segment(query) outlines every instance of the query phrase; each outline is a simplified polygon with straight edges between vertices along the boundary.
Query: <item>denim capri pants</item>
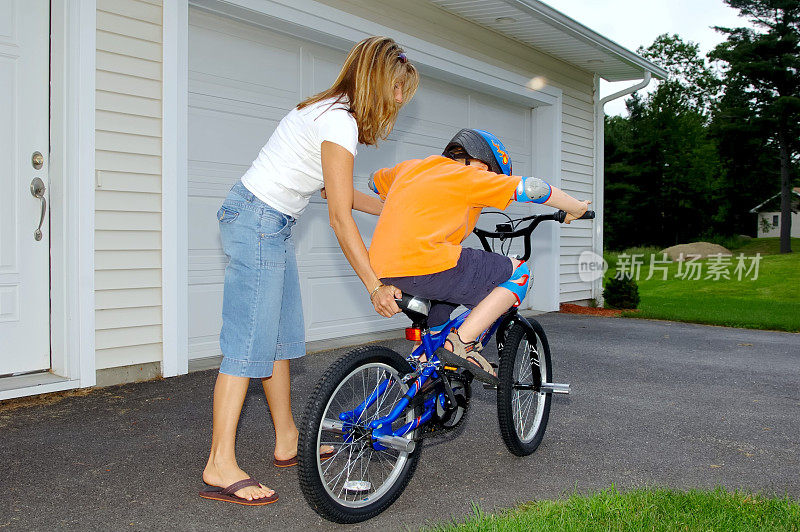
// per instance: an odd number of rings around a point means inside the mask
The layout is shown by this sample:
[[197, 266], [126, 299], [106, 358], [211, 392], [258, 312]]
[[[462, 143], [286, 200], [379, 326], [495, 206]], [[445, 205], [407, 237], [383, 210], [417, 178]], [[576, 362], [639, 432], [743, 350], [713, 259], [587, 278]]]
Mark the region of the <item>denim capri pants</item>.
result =
[[228, 258], [225, 272], [220, 345], [223, 357], [219, 372], [228, 375], [263, 379], [272, 375], [274, 361], [295, 358], [305, 355], [304, 321], [294, 244], [291, 235], [296, 219], [274, 209], [253, 195], [240, 181], [232, 187], [217, 214], [219, 222], [223, 249]]

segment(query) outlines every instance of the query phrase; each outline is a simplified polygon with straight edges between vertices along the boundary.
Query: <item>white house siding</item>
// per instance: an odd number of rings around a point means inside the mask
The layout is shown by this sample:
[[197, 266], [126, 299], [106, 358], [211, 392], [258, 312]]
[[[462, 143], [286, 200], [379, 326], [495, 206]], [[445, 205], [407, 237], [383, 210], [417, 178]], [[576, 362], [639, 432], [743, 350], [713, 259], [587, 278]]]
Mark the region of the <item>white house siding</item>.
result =
[[[593, 200], [594, 149], [593, 144], [594, 108], [591, 87], [588, 94], [572, 93], [568, 94], [565, 88], [562, 109], [562, 169], [561, 184], [564, 191], [579, 199]], [[592, 298], [591, 285], [578, 279], [578, 256], [583, 250], [592, 250], [592, 225], [588, 221], [562, 225], [560, 238], [561, 252], [560, 262], [561, 302], [576, 301]]]
[[[538, 51], [529, 46], [467, 21], [458, 18], [424, 0], [406, 0], [402, 2], [391, 0], [319, 0], [324, 4], [397, 30], [531, 78], [539, 76], [544, 78], [548, 84], [563, 90], [562, 115], [562, 165], [561, 186], [568, 193], [581, 199], [593, 200], [593, 167], [594, 163], [593, 132], [594, 126], [593, 75]], [[582, 250], [592, 250], [592, 228], [588, 221], [562, 226], [560, 242], [561, 249], [560, 282], [561, 302], [591, 299], [591, 284], [580, 281], [577, 274], [577, 259]]]
[[[758, 213], [757, 226], [757, 238], [774, 237], [780, 237], [780, 211], [774, 212], [762, 212]], [[791, 227], [790, 236], [793, 238], [800, 238], [800, 214], [796, 213], [792, 213], [791, 218]], [[763, 230], [764, 219], [769, 229], [766, 233]], [[773, 225], [774, 216], [777, 216], [778, 223]]]
[[96, 366], [98, 370], [160, 361], [162, 357], [161, 260], [161, 208], [162, 0], [97, 0], [96, 69], [96, 215], [95, 224]]

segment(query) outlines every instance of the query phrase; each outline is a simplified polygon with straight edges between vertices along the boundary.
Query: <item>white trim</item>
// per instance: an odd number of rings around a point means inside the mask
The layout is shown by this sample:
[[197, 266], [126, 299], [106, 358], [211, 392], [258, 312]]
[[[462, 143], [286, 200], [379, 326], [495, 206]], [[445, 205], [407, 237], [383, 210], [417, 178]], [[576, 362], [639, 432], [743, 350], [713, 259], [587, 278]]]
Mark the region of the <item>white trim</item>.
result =
[[560, 97], [561, 89], [549, 86], [539, 90], [527, 89], [528, 78], [497, 66], [451, 50], [397, 30], [311, 0], [190, 0], [191, 4], [205, 9], [343, 50], [349, 50], [353, 44], [371, 35], [387, 35], [400, 42], [420, 71], [442, 80], [451, 82], [489, 94], [532, 106], [552, 104]]
[[[604, 108], [605, 104], [620, 97], [625, 96], [645, 87], [650, 83], [652, 75], [650, 71], [644, 70], [643, 78], [640, 82], [600, 99], [599, 94], [599, 81], [596, 75], [594, 81], [594, 132], [593, 136], [594, 140], [595, 161], [594, 176], [594, 187], [595, 197], [593, 205], [596, 215], [594, 221], [593, 250], [598, 256], [603, 257], [604, 237], [603, 233], [604, 211], [604, 121], [605, 117]], [[602, 307], [603, 302], [602, 297], [602, 276], [593, 283], [592, 290], [593, 296]]]
[[51, 333], [52, 373], [65, 379], [57, 383], [27, 385], [2, 392], [0, 399], [30, 395], [79, 387], [86, 387], [95, 385], [94, 230], [95, 107], [96, 0], [71, 1], [55, 0], [51, 3], [51, 117], [50, 131], [51, 267]]
[[[49, 379], [46, 378], [49, 374], [44, 374], [43, 383], [33, 384], [29, 383], [20, 387], [0, 391], [0, 401], [21, 397], [36, 395], [74, 389], [81, 386], [79, 380], [68, 380], [66, 379], [55, 382], [51, 382], [53, 378], [51, 375]], [[11, 379], [16, 379], [19, 377], [5, 377]], [[27, 379], [28, 382], [36, 379]]]
[[[750, 210], [749, 213], [758, 214], [760, 208], [777, 197], [781, 196], [781, 192], [779, 192]], [[793, 188], [790, 192], [790, 195], [794, 194], [800, 197], [800, 192], [799, 192]]]
[[163, 65], [162, 112], [162, 320], [163, 341], [162, 376], [167, 377], [188, 373], [188, 336], [187, 295], [188, 285], [187, 170], [188, 46], [188, 4], [175, 0], [166, 0], [163, 9]]
[[[533, 248], [532, 255], [535, 259], [533, 277], [532, 297], [530, 303], [530, 308], [542, 312], [558, 311], [560, 307], [560, 241], [561, 223], [546, 223], [538, 226], [536, 238], [532, 242]], [[562, 147], [562, 96], [553, 105], [536, 107], [532, 111], [533, 175], [542, 177], [555, 187], [561, 188]], [[536, 205], [541, 213], [552, 213], [552, 208]]]
[[[592, 244], [592, 250], [598, 257], [603, 257], [604, 237], [603, 229], [604, 211], [604, 116], [603, 106], [600, 102], [600, 76], [595, 73], [593, 87], [593, 107], [594, 117], [593, 140], [594, 157], [593, 198], [592, 208], [595, 212], [595, 217], [593, 221]], [[592, 298], [597, 302], [598, 306], [603, 306], [603, 277], [601, 276], [592, 283]]]
[[69, 100], [76, 103], [67, 125], [74, 136], [68, 144], [68, 153], [74, 149], [75, 156], [67, 156], [75, 159], [69, 167], [74, 170], [75, 188], [71, 216], [75, 223], [75, 276], [77, 283], [74, 305], [74, 347], [78, 352], [81, 387], [95, 386], [96, 380], [95, 345], [94, 239], [95, 225], [95, 200], [94, 183], [95, 161], [96, 19], [96, 0], [83, 0], [78, 9], [70, 2], [70, 9], [78, 20], [78, 43], [74, 46], [70, 44], [72, 58], [68, 63], [68, 78], [75, 89]]

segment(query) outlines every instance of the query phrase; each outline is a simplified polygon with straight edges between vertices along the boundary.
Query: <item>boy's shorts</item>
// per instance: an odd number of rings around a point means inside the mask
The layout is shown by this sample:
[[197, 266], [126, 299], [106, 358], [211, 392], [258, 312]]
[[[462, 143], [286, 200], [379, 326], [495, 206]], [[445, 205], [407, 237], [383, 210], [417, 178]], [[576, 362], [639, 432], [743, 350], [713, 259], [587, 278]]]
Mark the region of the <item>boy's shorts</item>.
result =
[[381, 278], [382, 283], [393, 285], [409, 294], [431, 300], [432, 305], [428, 318], [428, 325], [432, 328], [448, 322], [451, 312], [461, 304], [471, 309], [483, 300], [493, 289], [510, 278], [513, 270], [512, 259], [499, 254], [471, 248], [462, 248], [461, 254], [455, 267], [437, 273], [415, 276]]

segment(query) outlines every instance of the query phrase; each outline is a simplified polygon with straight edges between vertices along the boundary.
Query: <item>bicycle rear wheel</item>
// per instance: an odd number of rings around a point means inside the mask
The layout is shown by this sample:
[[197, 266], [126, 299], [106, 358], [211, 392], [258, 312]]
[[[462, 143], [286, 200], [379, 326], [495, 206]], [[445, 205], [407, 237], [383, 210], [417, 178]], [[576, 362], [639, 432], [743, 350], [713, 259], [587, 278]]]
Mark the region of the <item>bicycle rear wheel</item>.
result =
[[549, 347], [541, 327], [535, 324], [534, 332], [530, 332], [517, 321], [507, 332], [500, 354], [499, 377], [497, 398], [498, 418], [503, 440], [510, 452], [518, 456], [526, 456], [534, 452], [541, 442], [547, 426], [551, 402], [551, 395], [539, 391], [541, 383], [552, 381], [552, 372]]
[[[412, 453], [390, 449], [374, 450], [369, 422], [389, 414], [408, 389], [401, 377], [413, 370], [402, 356], [392, 350], [378, 346], [367, 346], [353, 351], [336, 361], [326, 372], [316, 387], [301, 419], [298, 447], [298, 470], [301, 489], [309, 505], [324, 518], [339, 523], [355, 523], [374, 517], [394, 502], [411, 479], [420, 457], [422, 442], [418, 440]], [[339, 414], [353, 411], [383, 385], [386, 390], [350, 424], [343, 424]], [[422, 413], [420, 406], [415, 409], [407, 407], [391, 428], [396, 430]], [[335, 455], [325, 462], [320, 459], [319, 448], [325, 445], [333, 446]], [[415, 431], [406, 435], [406, 439], [413, 439]]]

